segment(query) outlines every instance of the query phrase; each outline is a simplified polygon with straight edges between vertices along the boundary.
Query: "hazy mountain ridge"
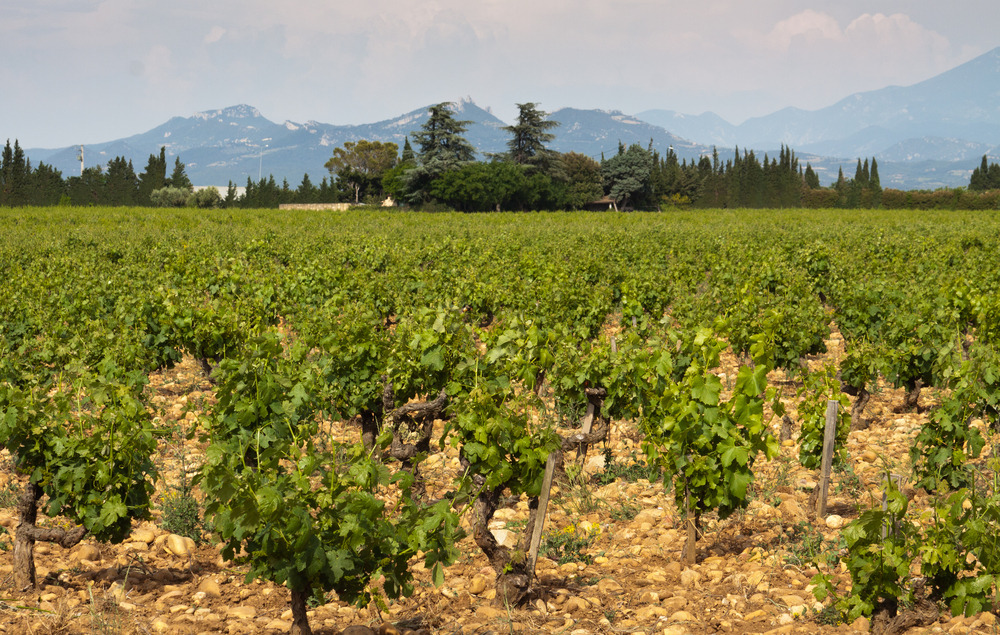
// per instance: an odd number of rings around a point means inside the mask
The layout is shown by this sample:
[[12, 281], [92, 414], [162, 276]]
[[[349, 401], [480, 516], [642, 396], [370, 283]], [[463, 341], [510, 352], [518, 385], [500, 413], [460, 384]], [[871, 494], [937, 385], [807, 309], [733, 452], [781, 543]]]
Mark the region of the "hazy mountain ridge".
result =
[[[1000, 47], [951, 70], [907, 87], [894, 86], [851, 95], [826, 108], [814, 111], [786, 108], [766, 116], [749, 119], [738, 126], [730, 124], [710, 112], [693, 118], [665, 110], [653, 110], [637, 113], [638, 117], [703, 143], [755, 148], [788, 145], [798, 152], [845, 158], [875, 156], [880, 160], [895, 162], [981, 159], [983, 149], [1000, 146]], [[960, 145], [969, 152], [956, 152]]]
[[[649, 110], [633, 116], [619, 111], [561, 108], [549, 116], [559, 123], [551, 147], [561, 152], [576, 151], [596, 158], [616, 152], [619, 144], [651, 145], [662, 154], [671, 146], [681, 159], [696, 160], [717, 148], [722, 161], [732, 158], [735, 147], [754, 150], [758, 156], [776, 156], [783, 144], [794, 149], [803, 165], [809, 160], [825, 184], [832, 182], [841, 167], [850, 179], [858, 157], [877, 157], [883, 185], [910, 189], [965, 185], [984, 153], [996, 157], [1000, 143], [1000, 52], [1000, 47], [956, 68], [909, 87], [894, 86], [849, 96], [829, 107], [812, 112], [790, 107], [734, 126], [713, 113], [689, 115], [667, 110]], [[180, 156], [193, 183], [223, 185], [231, 180], [238, 185], [271, 174], [295, 187], [307, 172], [315, 183], [327, 174], [324, 164], [343, 142], [364, 139], [396, 142], [401, 148], [406, 137], [421, 128], [428, 115], [426, 106], [390, 119], [361, 125], [337, 125], [315, 121], [274, 123], [252, 106], [243, 104], [174, 118], [144, 133], [84, 148], [85, 166], [104, 165], [118, 155], [131, 160], [137, 174], [145, 167], [148, 156], [165, 146], [168, 157]], [[454, 103], [457, 118], [470, 121], [466, 136], [482, 157], [505, 150], [509, 135], [503, 129], [508, 124], [466, 98]], [[27, 154], [35, 165], [42, 160], [70, 176], [80, 173], [79, 146], [56, 149], [26, 149]]]

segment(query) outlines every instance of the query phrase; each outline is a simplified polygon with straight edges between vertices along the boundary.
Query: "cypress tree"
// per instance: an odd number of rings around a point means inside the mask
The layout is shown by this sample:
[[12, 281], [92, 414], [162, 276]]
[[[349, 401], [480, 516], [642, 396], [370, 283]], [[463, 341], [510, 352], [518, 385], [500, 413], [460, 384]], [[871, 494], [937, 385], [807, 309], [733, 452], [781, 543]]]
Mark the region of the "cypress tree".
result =
[[134, 171], [131, 161], [127, 161], [124, 157], [116, 157], [109, 162], [105, 182], [105, 191], [102, 197], [104, 203], [111, 205], [123, 206], [134, 205], [138, 194], [139, 180]]
[[988, 189], [988, 185], [987, 181], [989, 172], [989, 168], [988, 164], [987, 155], [983, 155], [980, 166], [979, 168], [974, 169], [970, 179], [969, 189], [975, 191], [980, 191]]
[[29, 176], [29, 192], [27, 204], [34, 205], [57, 205], [65, 191], [65, 184], [59, 171], [41, 161], [36, 168]]
[[804, 175], [804, 182], [806, 187], [810, 189], [819, 189], [821, 186], [820, 181], [818, 176], [809, 163], [807, 162]]
[[413, 150], [410, 144], [408, 135], [404, 140], [404, 145], [402, 151], [401, 158], [401, 162], [403, 163], [416, 164], [416, 158]]
[[230, 180], [228, 184], [227, 193], [220, 207], [229, 208], [237, 207], [237, 190], [235, 184]]
[[166, 166], [165, 147], [161, 146], [159, 156], [151, 154], [148, 159], [146, 168], [139, 176], [139, 186], [138, 203], [142, 205], [151, 205], [150, 196], [153, 191], [165, 187], [166, 183]]
[[857, 162], [856, 172], [854, 178], [854, 185], [858, 187], [865, 187], [866, 181], [861, 160], [860, 157]]

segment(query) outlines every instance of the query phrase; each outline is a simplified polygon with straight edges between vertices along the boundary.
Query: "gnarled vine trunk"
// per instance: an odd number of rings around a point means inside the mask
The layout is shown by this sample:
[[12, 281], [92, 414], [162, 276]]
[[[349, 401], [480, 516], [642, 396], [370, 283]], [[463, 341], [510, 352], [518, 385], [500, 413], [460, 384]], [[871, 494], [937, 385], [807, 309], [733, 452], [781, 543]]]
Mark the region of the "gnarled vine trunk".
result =
[[[499, 543], [487, 526], [498, 508], [504, 485], [492, 488], [483, 488], [477, 498], [473, 508], [473, 534], [475, 542], [487, 557], [491, 566], [497, 573], [495, 603], [502, 606], [516, 606], [524, 602], [527, 597], [534, 572], [530, 571], [526, 548], [519, 549], [515, 552]], [[533, 512], [523, 535], [530, 537], [536, 519]], [[476, 475], [475, 480], [485, 481], [481, 476]], [[533, 504], [537, 510], [537, 498]], [[477, 487], [482, 487], [482, 483], [477, 483]]]
[[43, 493], [42, 487], [30, 482], [24, 486], [19, 498], [18, 507], [19, 524], [15, 533], [13, 561], [13, 574], [16, 588], [21, 591], [32, 590], [36, 585], [36, 573], [33, 555], [34, 544], [38, 541], [53, 542], [67, 549], [71, 548], [80, 542], [87, 532], [85, 528], [79, 527], [69, 530], [57, 528], [40, 528], [36, 526], [38, 503]]
[[[410, 472], [414, 478], [412, 494], [415, 499], [422, 499], [426, 491], [426, 484], [419, 473], [419, 466], [413, 459], [420, 454], [429, 453], [434, 421], [443, 417], [448, 398], [446, 391], [442, 389], [436, 398], [430, 401], [409, 403], [393, 410], [386, 415], [383, 423], [392, 426], [393, 436], [390, 448], [390, 456], [401, 462], [403, 469]], [[404, 440], [405, 428], [418, 431], [415, 443], [406, 443]]]
[[851, 431], [863, 430], [868, 428], [869, 422], [862, 418], [863, 413], [872, 395], [863, 387], [858, 389], [856, 398], [852, 406], [851, 415]]
[[907, 383], [906, 384], [906, 393], [903, 404], [902, 409], [903, 412], [910, 412], [918, 409], [918, 402], [921, 389], [924, 385], [922, 380], [918, 379]]
[[290, 632], [293, 635], [313, 635], [308, 621], [307, 610], [307, 600], [309, 596], [309, 592], [296, 590], [291, 590], [291, 607], [293, 620]]

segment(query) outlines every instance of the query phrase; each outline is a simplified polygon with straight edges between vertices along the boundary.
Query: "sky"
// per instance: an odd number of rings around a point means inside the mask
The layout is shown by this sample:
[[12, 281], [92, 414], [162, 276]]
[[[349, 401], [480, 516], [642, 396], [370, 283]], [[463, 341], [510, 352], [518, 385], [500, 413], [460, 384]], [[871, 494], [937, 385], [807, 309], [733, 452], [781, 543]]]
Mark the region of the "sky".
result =
[[0, 9], [0, 140], [17, 139], [23, 148], [51, 148], [103, 142], [143, 133], [174, 117], [241, 104], [253, 105], [272, 121], [360, 124], [388, 119], [434, 103], [469, 98], [511, 123], [518, 103], [534, 102], [548, 112], [564, 107], [613, 109], [632, 114], [655, 108], [694, 114], [712, 111], [735, 124], [791, 106], [814, 111], [854, 93], [922, 81], [1000, 46], [1000, 3], [995, 0], [603, 0], [281, 0], [1, 0]]

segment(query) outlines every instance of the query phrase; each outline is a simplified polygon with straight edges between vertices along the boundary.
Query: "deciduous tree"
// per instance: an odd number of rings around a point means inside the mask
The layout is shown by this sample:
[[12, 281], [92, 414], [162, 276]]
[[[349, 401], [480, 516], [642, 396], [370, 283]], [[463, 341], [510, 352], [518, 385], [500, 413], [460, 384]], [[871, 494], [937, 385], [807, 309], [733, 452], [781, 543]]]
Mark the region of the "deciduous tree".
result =
[[361, 140], [357, 142], [345, 142], [343, 146], [335, 149], [333, 156], [325, 165], [330, 173], [353, 190], [355, 203], [360, 202], [362, 190], [367, 191], [374, 187], [379, 191], [374, 194], [381, 193], [381, 181], [382, 175], [396, 165], [398, 156], [398, 145], [391, 142]]
[[600, 163], [588, 156], [574, 152], [568, 152], [561, 155], [561, 162], [569, 185], [568, 190], [568, 204], [571, 209], [580, 209], [586, 204], [600, 199], [603, 194]]
[[650, 189], [650, 178], [652, 158], [649, 152], [644, 149], [638, 144], [634, 144], [602, 163], [601, 171], [605, 189], [613, 200], [616, 209], [627, 207], [642, 197], [643, 193]]

